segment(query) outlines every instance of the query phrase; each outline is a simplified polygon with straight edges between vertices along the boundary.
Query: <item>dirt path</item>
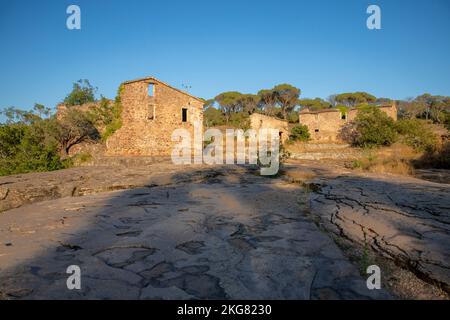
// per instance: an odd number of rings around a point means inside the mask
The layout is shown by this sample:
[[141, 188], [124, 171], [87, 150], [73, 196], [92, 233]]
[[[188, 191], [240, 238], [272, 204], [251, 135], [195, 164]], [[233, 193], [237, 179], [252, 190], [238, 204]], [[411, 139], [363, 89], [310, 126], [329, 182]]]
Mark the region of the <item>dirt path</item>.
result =
[[[186, 178], [186, 171], [180, 180], [177, 172], [163, 184], [152, 183], [145, 187], [132, 190], [108, 192], [80, 197], [70, 197], [40, 202], [3, 212], [0, 216], [0, 291], [3, 298], [49, 299], [102, 299], [106, 298], [137, 299], [163, 298], [168, 299], [261, 299], [361, 299], [390, 297], [382, 290], [368, 290], [357, 268], [345, 256], [329, 236], [315, 225], [305, 211], [304, 200], [305, 190], [300, 185], [277, 179], [263, 178], [236, 168], [236, 171], [207, 170], [200, 174], [196, 173], [190, 183]], [[70, 265], [81, 266], [81, 290], [68, 290], [66, 286], [66, 268]]]

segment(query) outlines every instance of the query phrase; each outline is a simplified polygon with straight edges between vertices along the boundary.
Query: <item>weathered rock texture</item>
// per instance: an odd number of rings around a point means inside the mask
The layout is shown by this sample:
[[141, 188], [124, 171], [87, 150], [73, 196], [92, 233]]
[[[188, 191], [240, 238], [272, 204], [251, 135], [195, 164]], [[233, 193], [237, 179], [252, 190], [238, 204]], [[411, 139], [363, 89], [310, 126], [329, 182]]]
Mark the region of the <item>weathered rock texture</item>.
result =
[[[448, 292], [450, 274], [449, 185], [391, 175], [361, 174], [344, 168], [334, 161], [290, 161], [284, 166], [282, 178], [262, 178], [251, 167], [231, 166], [178, 166], [161, 163], [130, 167], [126, 159], [114, 159], [124, 165], [107, 167], [89, 167], [0, 178], [0, 199], [11, 201], [2, 203], [19, 207], [0, 213], [0, 298], [176, 298], [183, 299], [198, 298], [353, 299], [390, 297], [383, 291], [368, 291], [356, 268], [329, 237], [328, 232], [377, 252], [431, 283], [436, 283]], [[69, 291], [66, 287], [66, 267], [72, 264], [80, 265], [83, 277], [81, 291]], [[132, 190], [117, 189], [138, 187]]]
[[[304, 109], [299, 114], [299, 123], [308, 126], [312, 141], [325, 141], [327, 142], [340, 141], [339, 134], [342, 127], [350, 121], [354, 120], [358, 111], [357, 109], [350, 109], [347, 113], [343, 114], [339, 109], [328, 109], [317, 111], [309, 111], [308, 109]], [[397, 109], [394, 103], [392, 106], [383, 106], [377, 107], [395, 120], [397, 120]]]
[[[0, 297], [30, 299], [296, 299], [353, 299], [390, 298], [384, 290], [368, 290], [358, 270], [342, 253], [329, 237], [319, 229], [305, 214], [296, 199], [304, 192], [301, 186], [278, 179], [260, 177], [239, 167], [230, 166], [200, 171], [185, 169], [181, 177], [191, 177], [191, 181], [184, 181], [176, 175], [169, 175], [172, 185], [156, 185], [132, 190], [111, 192], [77, 198], [67, 198], [41, 202], [32, 207], [26, 206], [0, 214]], [[67, 277], [66, 268], [74, 264], [81, 267], [81, 290], [68, 290], [66, 286]]]
[[0, 212], [41, 201], [66, 197], [74, 197], [108, 191], [150, 186], [154, 184], [172, 184], [171, 174], [178, 173], [177, 177], [181, 179], [183, 170], [194, 168], [189, 166], [174, 166], [168, 160], [151, 158], [147, 159], [133, 157], [129, 158], [105, 157], [99, 159], [105, 166], [81, 167], [49, 172], [23, 174], [0, 177]]
[[[122, 91], [120, 95], [123, 108], [122, 117], [122, 127], [113, 134], [107, 141], [107, 155], [131, 155], [164, 156], [170, 155], [175, 144], [171, 139], [174, 129], [184, 128], [190, 131], [193, 137], [193, 126], [195, 121], [202, 125], [203, 119], [203, 101], [187, 93], [172, 87], [152, 77], [124, 82]], [[185, 118], [183, 120], [183, 109], [185, 109]]]
[[[67, 106], [63, 104], [61, 104], [57, 105], [56, 110], [56, 116], [58, 119], [62, 119], [67, 110], [71, 109], [76, 110], [82, 112], [88, 112], [93, 110], [94, 109], [99, 107], [99, 103], [98, 101], [96, 102], [91, 102], [85, 103], [81, 105]], [[113, 101], [108, 99], [108, 103], [113, 103]]]
[[327, 230], [357, 243], [362, 246], [366, 246], [383, 256], [412, 271], [421, 278], [432, 283], [436, 283], [449, 293], [450, 291], [450, 185], [429, 182], [412, 178], [405, 178], [398, 176], [383, 176], [372, 174], [368, 174], [364, 176], [342, 175], [328, 181], [323, 180], [318, 182], [322, 187], [310, 195], [311, 213], [320, 217], [321, 222]]

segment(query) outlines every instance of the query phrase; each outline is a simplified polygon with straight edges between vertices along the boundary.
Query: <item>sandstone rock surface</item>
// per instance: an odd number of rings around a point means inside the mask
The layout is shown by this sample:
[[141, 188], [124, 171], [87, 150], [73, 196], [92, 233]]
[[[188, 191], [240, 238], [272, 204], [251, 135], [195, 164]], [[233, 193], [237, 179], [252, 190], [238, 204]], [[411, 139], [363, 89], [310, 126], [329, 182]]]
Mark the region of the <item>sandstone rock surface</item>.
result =
[[[220, 169], [186, 170], [169, 176], [172, 183], [154, 184], [132, 190], [107, 192], [81, 197], [69, 197], [40, 202], [3, 212], [0, 217], [0, 291], [3, 298], [18, 299], [225, 299], [365, 299], [391, 297], [383, 290], [368, 290], [358, 270], [342, 253], [335, 243], [308, 218], [297, 200], [304, 191], [302, 187], [278, 178], [260, 177], [244, 168], [228, 167]], [[80, 265], [82, 275], [81, 290], [68, 290], [66, 268], [70, 265]]]
[[435, 183], [417, 179], [397, 176], [382, 176], [374, 174], [356, 175], [349, 174], [337, 177], [324, 182], [320, 182], [321, 188], [310, 196], [311, 214], [318, 216], [323, 226], [329, 231], [341, 237], [349, 239], [363, 246], [367, 246], [381, 255], [391, 259], [400, 265], [412, 271], [422, 279], [436, 283], [450, 293], [450, 185]]
[[[49, 172], [22, 174], [0, 177], [0, 212], [25, 205], [35, 203], [40, 201], [65, 197], [80, 196], [102, 192], [149, 186], [153, 184], [169, 184], [178, 182], [185, 178], [181, 173], [193, 167], [186, 166], [174, 166], [166, 159], [159, 161], [152, 159], [151, 163], [135, 158], [123, 159], [115, 157], [103, 159], [109, 165], [90, 167], [81, 167]], [[176, 177], [179, 181], [172, 180], [174, 172], [181, 174]], [[189, 173], [195, 174], [195, 169]]]
[[[365, 247], [407, 269], [426, 281], [435, 284], [449, 292], [450, 276], [450, 185], [399, 176], [356, 173], [337, 164], [313, 161], [289, 161], [279, 178], [260, 177], [251, 167], [227, 166], [176, 166], [163, 162], [149, 165], [88, 167], [0, 178], [0, 199], [4, 212], [0, 213], [0, 298], [102, 299], [106, 298], [143, 299], [159, 298], [164, 299], [244, 298], [249, 299], [348, 299], [391, 298], [386, 291], [369, 291], [357, 268], [333, 241], [337, 237]], [[83, 277], [82, 291], [69, 291], [66, 286], [66, 268], [73, 264], [81, 266]]]

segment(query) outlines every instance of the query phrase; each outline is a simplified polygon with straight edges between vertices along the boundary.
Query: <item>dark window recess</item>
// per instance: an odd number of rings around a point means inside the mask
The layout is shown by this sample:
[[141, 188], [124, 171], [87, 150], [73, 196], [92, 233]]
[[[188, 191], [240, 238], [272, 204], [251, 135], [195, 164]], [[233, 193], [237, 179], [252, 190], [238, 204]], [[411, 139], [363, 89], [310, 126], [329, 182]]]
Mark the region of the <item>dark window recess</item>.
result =
[[346, 120], [346, 115], [347, 114], [343, 113], [342, 112], [341, 117], [342, 120]]
[[315, 129], [315, 132], [319, 132], [319, 129]]
[[154, 96], [154, 84], [150, 83], [148, 86], [148, 95], [150, 96]]
[[186, 108], [182, 108], [182, 122], [187, 122], [187, 110]]
[[150, 120], [154, 120], [155, 118], [155, 109], [154, 105], [150, 105], [148, 109], [148, 119]]

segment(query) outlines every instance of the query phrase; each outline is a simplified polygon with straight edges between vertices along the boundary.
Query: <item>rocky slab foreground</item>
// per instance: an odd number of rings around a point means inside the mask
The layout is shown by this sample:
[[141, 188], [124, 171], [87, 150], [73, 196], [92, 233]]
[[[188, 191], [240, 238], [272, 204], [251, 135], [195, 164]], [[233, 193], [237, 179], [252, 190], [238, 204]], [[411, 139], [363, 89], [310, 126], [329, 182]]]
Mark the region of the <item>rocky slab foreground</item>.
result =
[[[0, 212], [45, 200], [67, 197], [75, 197], [116, 190], [129, 189], [154, 185], [165, 185], [180, 182], [187, 178], [191, 179], [192, 173], [196, 169], [192, 166], [175, 166], [165, 159], [161, 159], [156, 162], [152, 159], [153, 163], [146, 159], [134, 158], [124, 159], [119, 158], [103, 159], [105, 165], [92, 167], [79, 167], [57, 171], [22, 174], [0, 177]], [[172, 179], [175, 173], [180, 173], [176, 177], [176, 181]], [[182, 172], [191, 172], [186, 176], [182, 176]]]
[[[335, 239], [356, 245], [351, 250], [364, 248], [380, 257], [386, 258], [402, 268], [411, 272], [427, 283], [432, 284], [441, 292], [432, 298], [447, 298], [450, 291], [450, 183], [437, 183], [405, 176], [357, 172], [349, 170], [335, 162], [293, 161], [285, 169], [285, 175], [294, 181], [299, 181], [310, 189], [308, 200], [309, 211], [321, 227], [331, 233]], [[421, 175], [435, 174], [435, 170], [422, 170]], [[447, 177], [449, 172], [441, 169], [440, 176]], [[419, 294], [419, 297], [431, 298], [429, 294]]]
[[440, 287], [450, 293], [450, 184], [440, 184], [417, 179], [397, 176], [384, 176], [372, 174], [360, 175], [345, 174], [326, 181], [318, 181], [320, 188], [311, 194], [310, 205], [312, 214], [319, 216], [322, 224], [326, 229], [339, 237], [348, 239], [361, 245], [369, 248], [377, 253], [394, 261], [403, 267], [410, 270], [423, 279]]
[[[241, 168], [189, 170], [167, 173], [163, 183], [152, 182], [132, 190], [107, 192], [79, 197], [66, 197], [23, 206], [0, 213], [0, 296], [4, 298], [40, 299], [277, 299], [349, 299], [390, 298], [383, 290], [368, 290], [356, 267], [346, 258], [330, 237], [316, 226], [307, 215], [300, 199], [306, 192], [299, 184], [289, 183], [284, 180], [260, 177]], [[70, 265], [78, 265], [81, 269], [81, 290], [68, 290], [66, 269]]]

